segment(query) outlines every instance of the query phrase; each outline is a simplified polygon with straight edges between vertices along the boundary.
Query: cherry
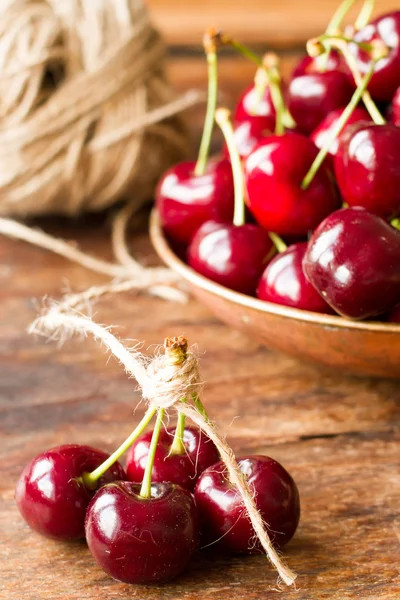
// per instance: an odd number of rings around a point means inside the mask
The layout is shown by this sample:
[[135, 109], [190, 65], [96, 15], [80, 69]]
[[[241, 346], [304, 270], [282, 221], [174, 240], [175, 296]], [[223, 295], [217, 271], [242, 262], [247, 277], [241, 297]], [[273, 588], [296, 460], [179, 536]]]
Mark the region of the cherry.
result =
[[[183, 434], [184, 449], [182, 453], [170, 453], [176, 428], [168, 428], [161, 431], [155, 455], [152, 476], [152, 482], [172, 482], [192, 491], [199, 476], [206, 468], [219, 460], [219, 454], [213, 442], [201, 431], [192, 427], [185, 427]], [[132, 482], [140, 482], [143, 478], [151, 444], [152, 432], [147, 432], [139, 438], [131, 447], [127, 456], [126, 468], [128, 477]]]
[[[321, 66], [318, 57], [312, 57], [307, 55], [300, 59], [300, 60], [295, 67], [292, 74], [292, 79], [300, 76], [321, 73]], [[336, 50], [331, 50], [325, 65], [323, 71], [340, 71], [347, 72], [348, 70], [345, 62], [340, 52]]]
[[296, 123], [298, 128], [306, 134], [311, 133], [331, 111], [346, 106], [351, 98], [354, 88], [346, 74], [338, 70], [336, 71], [327, 71], [298, 76], [293, 78], [288, 86], [287, 95], [287, 102], [289, 111]]
[[361, 206], [380, 216], [389, 218], [400, 214], [400, 129], [391, 124], [379, 125], [359, 122], [351, 126], [342, 135], [334, 163], [336, 176], [340, 191], [344, 201], [351, 206]]
[[248, 195], [248, 206], [259, 224], [267, 230], [275, 232], [280, 235], [297, 236], [307, 235], [312, 230], [331, 212], [340, 206], [340, 202], [329, 170], [324, 164], [314, 176], [307, 190], [301, 188], [302, 181], [318, 153], [317, 147], [303, 135], [293, 132], [279, 136], [273, 135], [261, 141], [247, 159], [245, 165], [245, 172]]
[[356, 65], [358, 70], [362, 75], [369, 71], [371, 63], [371, 54], [358, 46], [357, 44], [369, 43], [376, 40], [383, 42], [390, 50], [388, 56], [378, 61], [375, 70], [368, 87], [369, 92], [375, 100], [382, 102], [390, 102], [396, 90], [400, 84], [400, 11], [395, 11], [379, 17], [367, 25], [356, 33], [353, 38], [356, 44], [349, 44], [349, 50], [356, 59]]
[[[237, 149], [241, 158], [244, 159], [252, 152], [260, 140], [274, 132], [274, 129], [264, 124], [262, 120], [253, 119], [247, 120], [236, 123], [234, 127], [234, 138]], [[225, 144], [224, 149], [224, 153], [228, 156], [228, 150]]]
[[200, 175], [194, 175], [195, 162], [185, 162], [177, 164], [166, 172], [160, 181], [156, 193], [156, 205], [158, 209], [162, 226], [166, 234], [176, 242], [189, 244], [195, 233], [203, 223], [211, 219], [221, 222], [232, 222], [234, 207], [234, 191], [231, 165], [228, 159], [224, 158], [209, 161], [204, 173]]
[[92, 500], [87, 512], [85, 528], [87, 542], [92, 555], [105, 572], [115, 579], [126, 583], [147, 584], [169, 581], [179, 574], [185, 567], [198, 545], [198, 521], [196, 507], [191, 493], [177, 485], [169, 483], [155, 483], [151, 485], [151, 497], [143, 498], [140, 494], [140, 485], [129, 482], [119, 481], [103, 487]]
[[[329, 113], [312, 133], [309, 137], [319, 149], [323, 148], [328, 142], [333, 129], [337, 123], [344, 110], [343, 107]], [[339, 146], [339, 141], [341, 136], [348, 127], [352, 124], [362, 121], [366, 122], [370, 121], [370, 117], [367, 111], [360, 107], [356, 107], [349, 118], [341, 133], [329, 147], [329, 156], [333, 161], [333, 156], [337, 154]]]
[[63, 540], [72, 540], [84, 537], [84, 521], [87, 507], [97, 488], [112, 481], [126, 478], [125, 472], [117, 461], [98, 481], [94, 489], [88, 489], [79, 478], [86, 472], [90, 472], [103, 463], [109, 455], [99, 450], [84, 445], [63, 445], [44, 452], [32, 460], [24, 469], [18, 481], [16, 489], [16, 503], [23, 518], [32, 529], [45, 536]]
[[379, 217], [360, 207], [340, 209], [333, 213], [324, 220], [313, 234], [303, 261], [303, 268], [308, 279], [335, 311], [344, 316], [356, 319], [363, 319], [376, 316], [388, 311], [400, 302], [400, 233]]
[[245, 121], [250, 121], [259, 124], [260, 129], [268, 129], [274, 132], [275, 124], [276, 114], [269, 86], [265, 87], [264, 92], [260, 97], [256, 85], [252, 85], [244, 91], [237, 104], [234, 114], [234, 119], [235, 123], [241, 123]]
[[[195, 490], [195, 498], [205, 539], [209, 543], [217, 543], [220, 547], [235, 553], [249, 553], [259, 549], [254, 543], [254, 530], [243, 508], [242, 500], [238, 490], [228, 481], [225, 465], [221, 461], [204, 471], [197, 483]], [[263, 518], [268, 525], [271, 541], [276, 545], [282, 547], [293, 537], [299, 522], [300, 514], [300, 503], [298, 489], [290, 474], [276, 461], [266, 456], [256, 455], [242, 457], [237, 460], [240, 469], [254, 493], [255, 503]]]
[[307, 249], [307, 242], [300, 242], [292, 245], [282, 252], [273, 258], [266, 268], [260, 280], [257, 290], [257, 298], [278, 304], [321, 313], [333, 313], [332, 309], [324, 300], [306, 278], [302, 266], [302, 262]]
[[388, 317], [388, 321], [396, 323], [400, 323], [400, 305], [398, 305], [389, 313]]
[[400, 87], [399, 87], [394, 95], [391, 106], [390, 113], [391, 120], [393, 124], [399, 127], [400, 127]]

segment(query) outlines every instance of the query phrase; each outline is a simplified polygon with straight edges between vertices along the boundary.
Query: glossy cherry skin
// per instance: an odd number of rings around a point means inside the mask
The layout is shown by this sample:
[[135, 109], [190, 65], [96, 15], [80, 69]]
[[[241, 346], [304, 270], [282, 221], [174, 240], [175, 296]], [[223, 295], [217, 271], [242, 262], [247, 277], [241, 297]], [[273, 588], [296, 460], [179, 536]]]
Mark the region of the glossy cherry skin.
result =
[[282, 305], [320, 313], [333, 313], [332, 309], [323, 299], [320, 295], [306, 278], [302, 266], [302, 262], [307, 249], [307, 242], [301, 242], [290, 246], [283, 252], [275, 256], [267, 266], [259, 282], [257, 290], [257, 297], [260, 299]]
[[[195, 498], [198, 509], [204, 537], [207, 543], [216, 542], [218, 546], [233, 553], [251, 553], [259, 550], [259, 546], [254, 544], [254, 531], [243, 506], [241, 495], [229, 481], [224, 463], [220, 462], [206, 470], [197, 483], [195, 490]], [[255, 502], [264, 520], [268, 524], [271, 541], [277, 546], [281, 547], [288, 543], [296, 531], [300, 517], [300, 501], [297, 487], [292, 477], [277, 461], [265, 456], [255, 455], [238, 458], [237, 461], [254, 495]]]
[[[319, 73], [321, 72], [321, 61], [316, 58], [306, 55], [300, 59], [300, 60], [293, 70], [292, 77], [293, 78], [304, 75]], [[347, 66], [341, 54], [336, 50], [334, 49], [330, 51], [325, 71], [341, 71], [348, 72]]]
[[[373, 40], [382, 40], [390, 49], [389, 55], [377, 62], [374, 73], [368, 86], [368, 89], [374, 99], [381, 102], [390, 102], [396, 90], [400, 84], [400, 11], [395, 11], [379, 17], [357, 32], [354, 36], [354, 41], [367, 43]], [[356, 58], [357, 68], [362, 75], [366, 74], [371, 68], [371, 58], [369, 54], [354, 44], [350, 44], [349, 49]]]
[[[201, 431], [192, 427], [185, 427], [183, 439], [185, 448], [185, 454], [169, 454], [175, 431], [175, 428], [171, 427], [161, 431], [156, 451], [152, 474], [152, 482], [169, 482], [178, 484], [187, 489], [193, 490], [197, 479], [206, 468], [219, 460], [219, 454], [213, 442]], [[129, 480], [133, 482], [141, 482], [145, 471], [152, 435], [152, 430], [142, 435], [131, 447], [127, 456], [126, 469]]]
[[257, 222], [268, 231], [272, 231], [284, 236], [303, 236], [313, 229], [331, 212], [341, 205], [333, 180], [332, 174], [325, 164], [320, 168], [307, 190], [301, 190], [301, 183], [318, 152], [316, 146], [306, 137], [297, 133], [288, 133], [281, 136], [271, 136], [261, 141], [247, 159], [245, 165], [245, 173], [248, 195], [248, 205]]
[[[85, 472], [91, 472], [106, 460], [109, 455], [99, 450], [83, 445], [65, 445], [45, 451], [32, 460], [24, 469], [18, 481], [15, 496], [17, 505], [23, 518], [32, 529], [44, 536], [61, 540], [72, 540], [84, 538], [84, 523], [86, 510], [96, 490], [89, 490], [77, 479]], [[96, 489], [112, 481], [127, 478], [121, 465], [117, 461], [100, 479]]]
[[351, 98], [354, 90], [347, 75], [340, 71], [326, 71], [321, 73], [315, 73], [299, 76], [292, 79], [288, 87], [286, 99], [289, 111], [296, 123], [299, 130], [307, 134], [311, 133], [331, 111], [346, 106]]
[[360, 122], [348, 128], [341, 137], [339, 148], [334, 161], [335, 172], [339, 188], [344, 201], [351, 206], [361, 206], [380, 216], [388, 218], [394, 217], [400, 214], [400, 129], [391, 124], [379, 125]]
[[313, 234], [303, 261], [303, 268], [308, 279], [335, 311], [344, 316], [356, 319], [364, 319], [385, 313], [400, 302], [400, 233], [379, 217], [359, 207], [338, 210], [325, 219]]
[[398, 305], [390, 312], [387, 319], [389, 322], [400, 323], [400, 305]]
[[87, 512], [85, 528], [87, 541], [91, 554], [107, 574], [119, 581], [138, 584], [151, 584], [169, 581], [175, 577], [183, 570], [198, 546], [199, 538], [199, 529], [197, 512], [192, 493], [172, 483], [153, 483], [151, 498], [145, 499], [140, 496], [140, 485], [129, 482], [121, 481], [103, 487], [92, 500]]
[[182, 162], [169, 169], [160, 180], [156, 193], [156, 204], [164, 231], [174, 241], [188, 245], [201, 224], [211, 219], [220, 222], [232, 222], [234, 206], [234, 195], [232, 169], [228, 158], [210, 160], [204, 175], [198, 176], [194, 175], [195, 162]]
[[[315, 130], [311, 133], [310, 138], [319, 149], [322, 149], [326, 145], [331, 134], [343, 112], [345, 108], [340, 108], [329, 113]], [[371, 121], [369, 114], [366, 110], [360, 107], [356, 107], [348, 120], [341, 133], [330, 146], [329, 151], [329, 155], [332, 159], [337, 154], [340, 140], [345, 131], [353, 124], [361, 121], [366, 122]]]
[[210, 221], [202, 226], [193, 239], [188, 252], [188, 262], [191, 267], [202, 275], [228, 288], [241, 293], [251, 295], [255, 294], [258, 281], [268, 261], [274, 252], [274, 247], [266, 231], [254, 224], [247, 224], [240, 226], [218, 224]]
[[[259, 142], [259, 141], [273, 133], [274, 129], [264, 125], [262, 121], [253, 119], [253, 120], [242, 121], [234, 125], [234, 136], [236, 147], [241, 158], [244, 159], [252, 152]], [[228, 149], [225, 144], [224, 149], [224, 154], [229, 157]]]
[[390, 119], [393, 123], [395, 125], [400, 128], [400, 87], [399, 87], [394, 95], [391, 106], [390, 115]]
[[257, 122], [261, 128], [274, 130], [275, 126], [275, 120], [276, 116], [275, 109], [273, 104], [269, 87], [266, 88], [264, 93], [260, 98], [254, 85], [248, 87], [239, 99], [234, 114], [234, 119], [235, 123], [240, 123], [244, 121], [250, 121]]

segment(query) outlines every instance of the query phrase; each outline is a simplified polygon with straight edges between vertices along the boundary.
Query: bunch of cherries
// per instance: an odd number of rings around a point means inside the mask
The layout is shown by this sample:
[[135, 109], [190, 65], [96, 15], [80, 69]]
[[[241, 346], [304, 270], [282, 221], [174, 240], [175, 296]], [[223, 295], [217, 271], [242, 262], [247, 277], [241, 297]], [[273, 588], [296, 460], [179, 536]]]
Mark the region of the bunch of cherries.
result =
[[[367, 0], [355, 26], [340, 30], [341, 20], [354, 1], [344, 0], [324, 34], [307, 42], [308, 55], [297, 66], [289, 83], [282, 85], [276, 56], [269, 54], [262, 60], [243, 45], [219, 32], [211, 31], [204, 37], [209, 75], [209, 97], [198, 162], [182, 162], [166, 172], [158, 186], [156, 203], [163, 228], [172, 245], [198, 273], [232, 290], [270, 302], [315, 312], [339, 315], [357, 320], [378, 318], [400, 323], [400, 10], [368, 22], [371, 2]], [[259, 65], [253, 85], [246, 89], [235, 108], [232, 121], [227, 109], [217, 109], [217, 55], [219, 47], [228, 43]], [[225, 145], [221, 155], [209, 158], [209, 149], [215, 119], [224, 133]]]
[[[240, 493], [231, 483], [215, 444], [198, 429], [186, 425], [184, 415], [179, 412], [176, 428], [164, 427], [165, 410], [149, 408], [135, 430], [111, 456], [99, 450], [83, 445], [62, 445], [39, 454], [23, 470], [16, 487], [16, 502], [22, 516], [31, 528], [44, 536], [62, 541], [86, 539], [91, 554], [104, 571], [116, 580], [128, 583], [150, 584], [169, 581], [183, 571], [198, 547], [212, 545], [223, 551], [233, 553], [249, 553], [260, 550], [254, 531], [245, 511]], [[298, 489], [290, 474], [274, 459], [260, 455], [238, 457], [237, 462], [253, 493], [257, 508], [267, 524], [272, 543], [281, 548], [293, 537], [300, 518], [300, 505]], [[181, 364], [187, 357], [187, 342], [182, 338], [171, 338], [166, 341], [166, 359], [172, 364]], [[198, 410], [207, 417], [205, 409], [197, 395], [194, 402]], [[117, 460], [127, 451], [126, 471]], [[143, 432], [156, 414], [154, 431]]]

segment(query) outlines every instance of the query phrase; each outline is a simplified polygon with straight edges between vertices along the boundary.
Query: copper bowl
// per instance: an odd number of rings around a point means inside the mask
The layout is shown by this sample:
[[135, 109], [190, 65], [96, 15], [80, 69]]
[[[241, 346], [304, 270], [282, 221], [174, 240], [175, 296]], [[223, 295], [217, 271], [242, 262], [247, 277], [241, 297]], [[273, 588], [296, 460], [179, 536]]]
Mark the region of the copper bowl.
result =
[[305, 360], [340, 369], [340, 373], [345, 372], [358, 375], [379, 377], [400, 378], [400, 325], [380, 322], [362, 322], [349, 320], [341, 317], [321, 314], [283, 306], [259, 300], [230, 290], [202, 276], [189, 267], [172, 251], [163, 233], [157, 211], [153, 210], [150, 222], [150, 235], [153, 246], [161, 259], [187, 282], [192, 293], [225, 323], [241, 330], [270, 348], [276, 349]]

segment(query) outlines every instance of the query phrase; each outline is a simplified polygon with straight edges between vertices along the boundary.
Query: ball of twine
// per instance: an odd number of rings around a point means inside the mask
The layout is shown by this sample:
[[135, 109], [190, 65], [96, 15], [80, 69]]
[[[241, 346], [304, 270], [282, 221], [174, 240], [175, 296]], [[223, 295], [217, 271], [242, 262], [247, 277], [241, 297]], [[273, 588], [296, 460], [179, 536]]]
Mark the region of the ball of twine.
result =
[[151, 196], [157, 179], [164, 170], [181, 158], [186, 142], [185, 132], [176, 113], [198, 100], [194, 91], [176, 100], [166, 79], [163, 66], [164, 48], [161, 38], [152, 25], [142, 0], [8, 0], [0, 14], [0, 215], [22, 217], [44, 214], [60, 214], [73, 216], [85, 211], [101, 211], [123, 197], [139, 206]]

